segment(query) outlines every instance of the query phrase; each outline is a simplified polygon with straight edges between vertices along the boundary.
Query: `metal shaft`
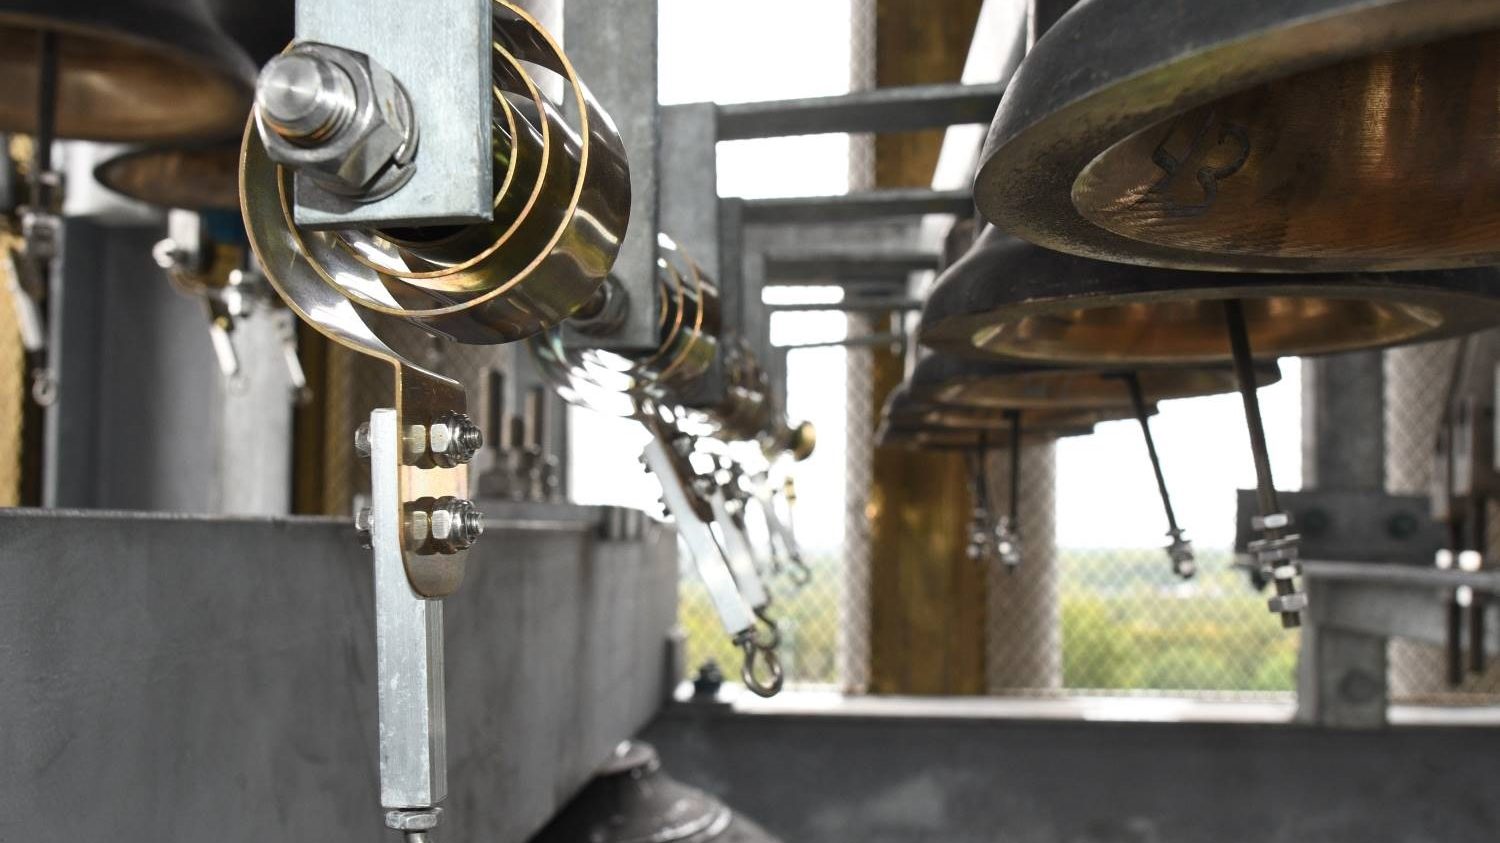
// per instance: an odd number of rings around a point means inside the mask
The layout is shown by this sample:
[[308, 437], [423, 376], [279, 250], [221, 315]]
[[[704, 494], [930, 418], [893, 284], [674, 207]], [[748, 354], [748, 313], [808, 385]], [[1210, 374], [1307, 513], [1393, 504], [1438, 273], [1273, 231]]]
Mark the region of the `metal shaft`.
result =
[[1131, 372], [1124, 376], [1137, 420], [1140, 426], [1152, 466], [1171, 535], [1177, 536], [1180, 532], [1150, 427], [1148, 410], [1137, 373]]
[[1021, 465], [1022, 429], [1021, 411], [1011, 410], [1006, 412], [1010, 423], [1010, 444], [1009, 511], [1011, 530], [1019, 530], [1019, 506]]
[[56, 132], [57, 88], [57, 34], [45, 29], [39, 36], [38, 58], [37, 122], [35, 138], [35, 164], [33, 178], [52, 169], [52, 148]]
[[[1238, 300], [1228, 300], [1224, 305], [1236, 376], [1243, 403], [1257, 478], [1257, 495], [1260, 512], [1264, 517], [1280, 511], [1272, 473], [1257, 393], [1257, 381], [1242, 306]], [[1267, 534], [1273, 538], [1280, 535], [1280, 529], [1268, 529]]]

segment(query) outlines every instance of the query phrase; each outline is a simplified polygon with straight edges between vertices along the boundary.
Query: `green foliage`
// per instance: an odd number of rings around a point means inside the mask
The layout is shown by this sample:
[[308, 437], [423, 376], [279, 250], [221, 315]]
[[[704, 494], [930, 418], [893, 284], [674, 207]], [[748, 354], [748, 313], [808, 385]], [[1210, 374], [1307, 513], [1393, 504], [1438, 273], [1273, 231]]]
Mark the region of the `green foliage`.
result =
[[[1250, 590], [1242, 573], [1231, 567], [1227, 550], [1200, 551], [1198, 578], [1185, 584], [1172, 575], [1164, 552], [1153, 549], [1063, 549], [1059, 551], [1063, 681], [1066, 690], [1141, 692], [1285, 692], [1293, 690], [1298, 636], [1284, 630], [1265, 607], [1263, 596]], [[782, 653], [789, 680], [809, 684], [837, 684], [842, 569], [837, 559], [825, 556], [809, 560], [815, 577], [807, 587], [797, 590], [786, 577], [773, 578], [774, 604], [772, 610], [784, 637]], [[679, 622], [687, 634], [686, 666], [690, 677], [705, 659], [716, 659], [727, 676], [736, 677], [742, 659], [730, 643], [695, 572], [686, 569], [680, 590]]]

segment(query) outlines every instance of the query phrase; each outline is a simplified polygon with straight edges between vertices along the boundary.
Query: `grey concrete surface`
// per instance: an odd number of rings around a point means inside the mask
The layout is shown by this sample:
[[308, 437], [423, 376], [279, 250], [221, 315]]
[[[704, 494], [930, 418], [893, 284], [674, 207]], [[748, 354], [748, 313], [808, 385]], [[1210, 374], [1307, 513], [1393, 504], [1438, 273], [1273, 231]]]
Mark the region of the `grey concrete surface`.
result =
[[[0, 510], [0, 841], [149, 843], [387, 840], [378, 805], [371, 566], [349, 523], [330, 519], [231, 519], [166, 515]], [[650, 526], [638, 541], [602, 541], [596, 535], [600, 509], [531, 507], [511, 518], [504, 507], [488, 504], [491, 528], [471, 556], [467, 582], [446, 606], [450, 794], [439, 840], [517, 843], [541, 826], [589, 777], [617, 742], [638, 730], [660, 706], [665, 640], [675, 621], [676, 547], [671, 533]]]
[[740, 714], [676, 704], [642, 735], [657, 747], [670, 774], [721, 797], [786, 841], [801, 843], [995, 843], [1476, 843], [1494, 841], [1500, 828], [1500, 806], [1490, 789], [1500, 730], [1489, 728], [1398, 727], [1376, 732], [1344, 732], [1288, 724], [1047, 722], [957, 717]]

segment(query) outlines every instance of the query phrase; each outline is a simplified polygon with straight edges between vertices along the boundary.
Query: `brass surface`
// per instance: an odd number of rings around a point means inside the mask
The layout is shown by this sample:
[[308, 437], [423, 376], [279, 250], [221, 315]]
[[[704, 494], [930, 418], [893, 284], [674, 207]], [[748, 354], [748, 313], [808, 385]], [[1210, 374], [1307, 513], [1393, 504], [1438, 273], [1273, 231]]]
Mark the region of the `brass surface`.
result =
[[[1080, 369], [1052, 368], [1021, 372], [1007, 376], [989, 376], [978, 374], [956, 377], [931, 389], [931, 399], [939, 404], [1000, 409], [1122, 409], [1131, 407], [1131, 399], [1121, 375], [1115, 372]], [[1233, 372], [1229, 367], [1172, 367], [1135, 370], [1145, 397], [1149, 403], [1232, 392], [1238, 387]], [[1261, 369], [1259, 386], [1265, 386], [1279, 379], [1279, 371], [1271, 367]]]
[[1354, 351], [1452, 337], [1500, 323], [1500, 277], [1494, 269], [1458, 269], [1387, 273], [1268, 274], [1192, 271], [1101, 261], [1042, 248], [988, 228], [968, 254], [942, 274], [925, 303], [919, 333], [920, 343], [948, 355], [1105, 367], [1224, 364], [1231, 356], [1223, 315], [1223, 301], [1242, 300], [1253, 352], [1261, 359]]
[[[20, 325], [10, 294], [0, 294], [0, 508], [22, 505], [23, 477], [23, 448], [26, 407], [30, 401], [26, 354], [21, 341]], [[0, 290], [14, 282], [9, 276], [12, 264], [8, 257], [10, 250], [20, 247], [19, 239], [0, 227]]]
[[1492, 198], [1500, 166], [1494, 143], [1500, 133], [1497, 87], [1500, 83], [1500, 4], [1491, 0], [1303, 0], [1263, 4], [1221, 0], [1141, 5], [1125, 0], [1088, 0], [1063, 17], [1029, 53], [1009, 87], [991, 129], [975, 185], [976, 205], [999, 228], [1043, 246], [1093, 258], [1184, 269], [1303, 273], [1472, 267], [1500, 264], [1500, 202]]
[[[510, 135], [495, 143], [502, 177], [495, 223], [473, 227], [482, 237], [468, 238], [469, 230], [409, 229], [391, 233], [303, 232], [291, 221], [291, 175], [271, 161], [253, 123], [246, 127], [240, 165], [241, 207], [252, 247], [272, 284], [291, 308], [331, 340], [390, 367], [394, 385], [394, 403], [402, 431], [421, 430], [446, 413], [466, 411], [465, 392], [459, 383], [419, 365], [393, 348], [392, 338], [410, 326], [469, 342], [494, 343], [519, 339], [554, 325], [588, 300], [606, 276], [619, 244], [629, 206], [628, 171], [615, 129], [589, 95], [554, 41], [522, 10], [497, 0], [494, 19], [497, 95], [521, 97], [500, 110]], [[403, 555], [411, 587], [426, 598], [444, 597], [456, 589], [463, 579], [465, 554], [437, 554], [402, 531]], [[399, 476], [400, 499], [406, 508], [422, 498], [467, 497], [467, 467], [438, 467], [429, 456], [405, 452]], [[529, 72], [555, 74], [567, 100], [558, 107], [542, 97]], [[512, 141], [522, 133], [516, 128], [527, 114], [540, 122], [541, 145], [531, 148]], [[510, 163], [526, 153], [537, 157], [533, 184], [516, 184]], [[507, 200], [512, 186], [528, 199], [514, 205]], [[486, 243], [478, 255], [462, 253], [480, 239]], [[381, 248], [355, 254], [361, 242]]]
[[1500, 32], [1487, 32], [1391, 51], [1280, 79], [1197, 108], [1140, 131], [1105, 150], [1080, 173], [1073, 187], [1073, 202], [1085, 218], [1124, 237], [1202, 253], [1303, 259], [1370, 266], [1466, 266], [1500, 262], [1500, 73]]
[[10, 1], [0, 5], [0, 77], [6, 81], [0, 97], [0, 131], [36, 132], [39, 33], [46, 31], [58, 33], [58, 69], [57, 136], [64, 138], [125, 142], [152, 142], [231, 137], [249, 112], [255, 69], [241, 48], [225, 36], [197, 3], [88, 3], [81, 0], [55, 0], [51, 3]]
[[[1095, 296], [1085, 301], [1037, 302], [993, 314], [970, 334], [973, 347], [995, 355], [1066, 363], [1164, 364], [1185, 361], [1227, 361], [1230, 357], [1229, 341], [1223, 327], [1222, 301], [1235, 297], [1208, 290], [1181, 293], [1181, 300], [1131, 300], [1124, 296]], [[1392, 345], [1415, 340], [1443, 324], [1438, 311], [1416, 305], [1368, 300], [1269, 295], [1252, 298], [1242, 297], [1252, 347], [1258, 358], [1331, 353]]]
[[95, 178], [111, 190], [137, 200], [162, 207], [196, 210], [234, 210], [239, 208], [238, 145], [231, 143], [195, 146], [150, 147], [125, 153], [102, 163], [95, 169]]

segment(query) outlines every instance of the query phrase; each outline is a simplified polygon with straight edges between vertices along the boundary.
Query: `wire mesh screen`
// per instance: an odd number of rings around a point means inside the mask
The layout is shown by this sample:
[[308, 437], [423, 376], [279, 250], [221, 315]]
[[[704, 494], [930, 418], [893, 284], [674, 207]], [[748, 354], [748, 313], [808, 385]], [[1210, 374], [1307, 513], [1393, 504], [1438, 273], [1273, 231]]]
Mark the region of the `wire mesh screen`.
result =
[[[1056, 445], [1024, 446], [1019, 507], [1022, 564], [1012, 572], [995, 565], [991, 570], [987, 640], [988, 677], [991, 694], [1021, 696], [1103, 695], [1157, 695], [1244, 699], [1283, 698], [1293, 690], [1299, 636], [1285, 631], [1267, 612], [1263, 596], [1249, 588], [1244, 574], [1234, 568], [1231, 547], [1198, 547], [1199, 574], [1187, 583], [1173, 574], [1164, 549], [1056, 546]], [[1008, 489], [1009, 453], [992, 452], [988, 465], [993, 489]]]
[[[1386, 456], [1386, 487], [1393, 494], [1428, 494], [1432, 486], [1435, 443], [1449, 388], [1460, 360], [1460, 341], [1446, 341], [1390, 350], [1385, 356]], [[1449, 684], [1448, 655], [1443, 647], [1411, 640], [1392, 639], [1387, 646], [1388, 681], [1392, 702], [1405, 703], [1462, 705], [1492, 704], [1500, 699], [1500, 668], [1469, 674], [1457, 685]], [[1500, 546], [1500, 508], [1494, 500], [1486, 504], [1488, 547], [1485, 555], [1492, 559]], [[1494, 361], [1473, 361], [1493, 368]]]

